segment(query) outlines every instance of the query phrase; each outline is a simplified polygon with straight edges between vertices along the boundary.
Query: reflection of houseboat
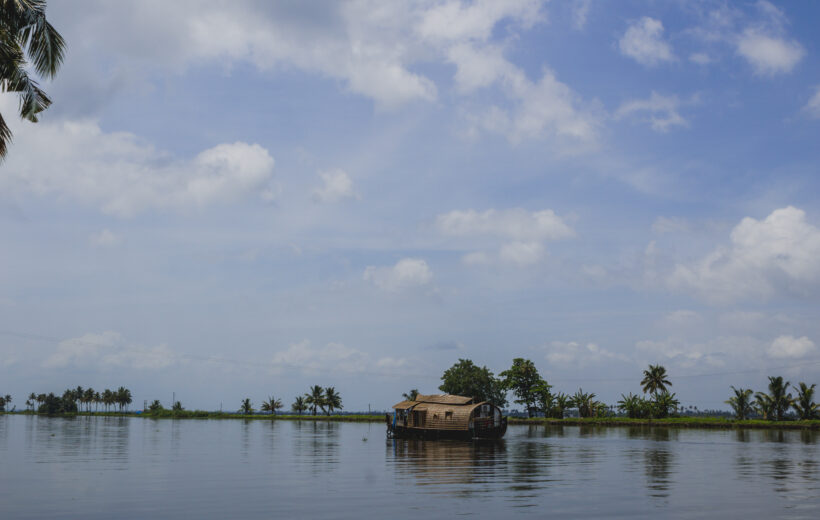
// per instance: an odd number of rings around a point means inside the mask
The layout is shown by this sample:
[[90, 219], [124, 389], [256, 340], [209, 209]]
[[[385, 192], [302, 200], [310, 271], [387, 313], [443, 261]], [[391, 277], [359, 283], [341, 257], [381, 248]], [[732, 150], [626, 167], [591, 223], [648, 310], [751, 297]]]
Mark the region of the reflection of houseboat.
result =
[[418, 395], [415, 400], [402, 401], [393, 406], [394, 411], [393, 415], [387, 414], [388, 435], [399, 437], [410, 437], [435, 439], [439, 438], [480, 439], [500, 439], [505, 434], [507, 427], [507, 419], [498, 407], [488, 402], [474, 402], [474, 398], [451, 395]]

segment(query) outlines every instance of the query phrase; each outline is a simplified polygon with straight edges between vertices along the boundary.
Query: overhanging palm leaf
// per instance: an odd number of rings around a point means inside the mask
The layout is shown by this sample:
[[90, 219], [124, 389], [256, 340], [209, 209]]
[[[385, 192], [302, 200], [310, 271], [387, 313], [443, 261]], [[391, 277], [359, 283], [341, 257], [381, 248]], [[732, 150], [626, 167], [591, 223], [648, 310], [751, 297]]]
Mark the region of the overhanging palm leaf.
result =
[[[62, 37], [46, 19], [45, 14], [46, 2], [41, 0], [2, 0], [0, 4], [0, 92], [15, 92], [20, 94], [19, 112], [21, 117], [32, 122], [37, 122], [37, 114], [49, 107], [51, 101], [26, 71], [27, 56], [35, 71], [41, 76], [49, 78], [54, 76], [64, 60], [65, 42]], [[12, 133], [4, 119], [0, 115], [0, 158], [5, 157]]]

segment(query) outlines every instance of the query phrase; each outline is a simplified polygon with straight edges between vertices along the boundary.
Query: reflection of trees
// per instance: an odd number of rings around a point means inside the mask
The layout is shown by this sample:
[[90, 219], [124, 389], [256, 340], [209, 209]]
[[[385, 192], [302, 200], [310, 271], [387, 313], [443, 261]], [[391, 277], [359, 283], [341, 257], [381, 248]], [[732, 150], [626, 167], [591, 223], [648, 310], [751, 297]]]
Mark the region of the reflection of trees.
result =
[[327, 421], [294, 421], [293, 426], [295, 431], [294, 444], [294, 451], [297, 456], [304, 458], [315, 472], [326, 471], [333, 468], [339, 459], [339, 423]]
[[675, 453], [672, 451], [670, 441], [677, 441], [679, 433], [677, 429], [669, 428], [664, 428], [641, 426], [627, 427], [626, 434], [628, 438], [645, 441], [643, 449], [637, 449], [630, 452], [638, 461], [642, 461], [647, 481], [646, 485], [650, 496], [664, 498], [669, 496], [672, 482], [671, 476], [677, 464]]
[[[492, 484], [496, 479], [503, 478], [507, 463], [506, 446], [504, 441], [485, 441], [481, 442], [440, 440], [432, 441], [409, 439], [393, 439], [387, 442], [388, 459], [393, 459], [396, 473], [401, 477], [412, 477], [416, 484], [444, 486], [448, 492], [465, 495], [480, 492]], [[451, 489], [455, 485], [470, 485], [469, 488]]]

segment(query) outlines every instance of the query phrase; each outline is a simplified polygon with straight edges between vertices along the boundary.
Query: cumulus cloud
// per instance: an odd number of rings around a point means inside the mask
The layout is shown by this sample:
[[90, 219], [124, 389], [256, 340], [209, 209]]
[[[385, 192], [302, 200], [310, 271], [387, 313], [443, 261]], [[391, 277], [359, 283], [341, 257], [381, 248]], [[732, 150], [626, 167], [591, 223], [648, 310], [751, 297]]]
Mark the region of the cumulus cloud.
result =
[[591, 5], [591, 0], [574, 0], [572, 4], [572, 24], [574, 29], [581, 30], [585, 27]]
[[398, 261], [394, 266], [384, 267], [369, 266], [364, 270], [363, 279], [372, 283], [377, 287], [383, 290], [394, 292], [409, 288], [426, 285], [432, 280], [433, 274], [425, 260], [414, 258], [405, 258]]
[[66, 368], [66, 367], [103, 370], [121, 369], [126, 368], [142, 370], [157, 370], [169, 367], [176, 363], [176, 356], [164, 345], [149, 347], [126, 342], [122, 335], [112, 330], [99, 333], [88, 333], [82, 336], [60, 342], [55, 352], [44, 361], [43, 366], [47, 368]]
[[200, 208], [215, 204], [235, 201], [250, 193], [263, 191], [272, 179], [274, 161], [266, 149], [258, 145], [240, 142], [220, 144], [186, 160], [171, 157], [125, 132], [105, 132], [93, 121], [64, 121], [57, 123], [24, 124], [15, 129], [15, 146], [4, 167], [4, 175], [0, 176], [0, 188], [6, 191], [41, 196], [49, 195], [99, 207], [105, 213], [121, 217], [129, 217], [149, 209], [180, 210]]
[[320, 172], [320, 176], [323, 182], [322, 186], [314, 191], [313, 195], [315, 200], [323, 202], [335, 202], [344, 199], [351, 198], [355, 198], [356, 194], [353, 189], [353, 185], [352, 181], [347, 173], [339, 168], [332, 171]]
[[748, 61], [758, 75], [767, 76], [791, 72], [805, 54], [803, 47], [795, 40], [789, 40], [769, 34], [757, 28], [749, 28], [742, 33], [737, 41], [737, 53]]
[[820, 280], [820, 229], [807, 222], [805, 212], [790, 206], [774, 211], [764, 219], [745, 218], [731, 231], [729, 244], [716, 249], [701, 260], [690, 265], [678, 264], [669, 280], [670, 287], [690, 291], [707, 300], [718, 303], [727, 303], [742, 298], [752, 297], [765, 299], [779, 293], [807, 294], [816, 289]]
[[593, 343], [588, 343], [553, 341], [541, 347], [545, 352], [545, 357], [550, 364], [563, 367], [571, 366], [578, 367], [597, 364], [604, 362], [616, 360], [623, 361], [630, 361], [626, 356], [606, 350]]
[[653, 91], [648, 99], [627, 101], [621, 105], [615, 114], [616, 118], [620, 118], [632, 115], [638, 115], [645, 114], [648, 122], [655, 131], [662, 132], [667, 132], [671, 127], [678, 126], [688, 126], [688, 122], [680, 115], [679, 110], [681, 103], [677, 96], [664, 96]]
[[800, 358], [812, 353], [816, 350], [814, 342], [805, 336], [798, 338], [788, 335], [784, 335], [776, 338], [771, 344], [768, 350], [768, 355], [774, 358]]
[[675, 59], [670, 46], [663, 38], [663, 25], [661, 21], [648, 17], [644, 17], [630, 24], [618, 43], [621, 53], [644, 65], [653, 66], [663, 62], [673, 61]]
[[535, 263], [545, 255], [543, 241], [572, 237], [575, 231], [550, 209], [532, 212], [517, 208], [506, 210], [489, 209], [481, 213], [474, 210], [456, 210], [437, 216], [436, 225], [439, 231], [443, 234], [455, 237], [470, 237], [486, 243], [487, 239], [492, 243], [502, 242], [496, 254], [479, 251], [468, 253], [463, 259], [465, 263], [472, 264], [489, 263], [497, 259], [501, 261], [522, 265]]
[[554, 211], [549, 209], [531, 212], [517, 208], [506, 210], [489, 209], [483, 212], [478, 212], [474, 210], [454, 210], [445, 214], [438, 215], [436, 219], [436, 225], [442, 233], [455, 236], [477, 236], [486, 235], [518, 240], [552, 240], [573, 236], [574, 232]]
[[374, 359], [367, 353], [354, 348], [348, 347], [341, 343], [332, 342], [320, 347], [314, 347], [308, 339], [291, 345], [286, 349], [275, 353], [270, 362], [275, 371], [286, 371], [297, 370], [306, 374], [335, 373], [357, 374], [364, 373], [390, 374], [399, 371], [409, 363], [405, 358], [385, 357]]

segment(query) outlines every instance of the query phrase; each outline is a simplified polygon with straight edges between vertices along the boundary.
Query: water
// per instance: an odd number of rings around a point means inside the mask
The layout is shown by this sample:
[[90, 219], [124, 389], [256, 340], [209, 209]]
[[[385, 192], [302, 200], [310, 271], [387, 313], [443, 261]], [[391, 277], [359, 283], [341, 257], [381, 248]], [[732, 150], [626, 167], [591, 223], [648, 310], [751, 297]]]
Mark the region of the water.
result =
[[510, 426], [504, 441], [493, 443], [398, 441], [386, 440], [383, 424], [221, 420], [159, 420], [113, 417], [60, 419], [0, 415], [0, 519], [87, 519], [364, 518], [439, 518], [460, 515], [535, 517], [690, 517], [817, 518], [820, 505], [820, 436], [817, 432], [731, 431], [674, 429]]

